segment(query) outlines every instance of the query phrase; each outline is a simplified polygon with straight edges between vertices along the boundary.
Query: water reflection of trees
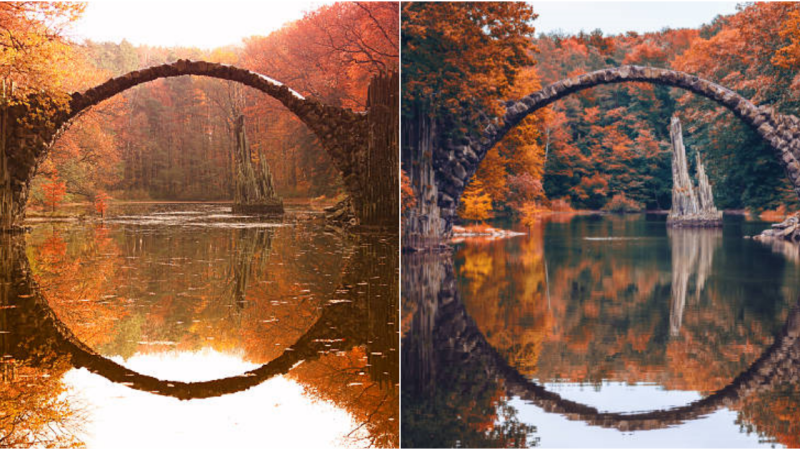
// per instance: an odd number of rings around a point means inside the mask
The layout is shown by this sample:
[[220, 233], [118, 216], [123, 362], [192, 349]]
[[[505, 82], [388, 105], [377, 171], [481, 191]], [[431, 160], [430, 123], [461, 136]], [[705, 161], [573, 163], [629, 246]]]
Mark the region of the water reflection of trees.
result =
[[464, 329], [440, 328], [442, 317], [449, 315], [448, 306], [458, 303], [455, 299], [455, 285], [451, 265], [442, 263], [441, 256], [403, 255], [402, 289], [404, 318], [404, 336], [402, 346], [402, 425], [403, 447], [454, 447], [497, 448], [534, 446], [537, 442], [533, 435], [535, 427], [520, 422], [515, 409], [509, 405], [502, 380], [484, 370], [485, 361], [470, 358], [470, 345], [445, 345], [442, 340], [457, 340], [456, 334]]
[[[21, 447], [69, 447], [81, 445], [80, 440], [76, 437], [81, 431], [82, 408], [72, 404], [72, 398], [67, 395], [61, 378], [70, 366], [67, 358], [47, 349], [22, 355], [18, 351], [20, 339], [11, 332], [27, 327], [37, 327], [37, 321], [14, 314], [17, 307], [16, 288], [18, 269], [11, 245], [12, 237], [0, 235], [0, 353], [0, 424], [0, 447], [8, 448]], [[41, 342], [41, 337], [29, 336], [25, 338], [26, 344], [35, 345]]]
[[[721, 389], [697, 402], [670, 409], [639, 413], [602, 412], [592, 407], [564, 399], [526, 377], [492, 346], [461, 301], [454, 281], [452, 263], [446, 258], [422, 258], [413, 256], [403, 261], [403, 287], [422, 279], [425, 286], [440, 286], [440, 289], [404, 290], [403, 302], [414, 303], [403, 308], [412, 318], [403, 333], [403, 436], [413, 436], [416, 446], [457, 446], [465, 428], [478, 429], [469, 419], [469, 412], [475, 409], [476, 404], [465, 400], [471, 397], [480, 401], [482, 392], [490, 391], [501, 385], [506, 396], [516, 396], [549, 412], [564, 415], [567, 419], [584, 421], [588, 424], [630, 431], [665, 428], [703, 417], [723, 407], [738, 411], [740, 423], [745, 430], [754, 430], [767, 439], [790, 446], [795, 440], [799, 399], [797, 388], [800, 338], [800, 303], [794, 306], [782, 327], [769, 340], [771, 344], [746, 371], [733, 374]], [[446, 436], [457, 436], [446, 441], [439, 441], [433, 430]], [[508, 424], [515, 427], [519, 423], [512, 417]]]
[[496, 242], [472, 243], [459, 247], [454, 259], [463, 303], [488, 340], [520, 372], [547, 381], [564, 380], [593, 383], [611, 380], [630, 382], [657, 382], [669, 388], [708, 392], [720, 388], [756, 358], [771, 341], [771, 334], [780, 327], [787, 303], [781, 290], [782, 276], [781, 265], [755, 269], [756, 283], [730, 282], [725, 278], [741, 271], [742, 260], [734, 260], [730, 248], [725, 258], [713, 258], [714, 253], [727, 244], [715, 230], [671, 230], [666, 243], [641, 218], [605, 219], [578, 218], [564, 225], [539, 224], [529, 236]]
[[788, 448], [800, 448], [800, 398], [800, 385], [797, 380], [780, 383], [770, 389], [745, 398], [739, 408], [737, 422], [747, 433], [756, 432], [768, 442], [780, 444]]
[[[333, 294], [341, 275], [342, 252], [333, 239], [326, 239], [292, 229], [226, 229], [209, 232], [156, 232], [147, 228], [134, 228], [99, 239], [97, 229], [56, 231], [45, 239], [35, 232], [31, 239], [30, 260], [38, 283], [47, 294], [48, 302], [59, 317], [82, 341], [110, 356], [163, 351], [170, 348], [193, 351], [209, 347], [219, 351], [244, 347], [247, 359], [260, 364], [277, 357], [284, 348], [294, 342], [318, 317], [321, 303]], [[307, 249], [315, 247], [337, 249], [314, 254]]]
[[42, 369], [40, 365], [35, 366], [29, 361], [19, 361], [12, 358], [4, 358], [0, 364], [2, 372], [0, 383], [0, 447], [7, 448], [30, 447], [70, 447], [82, 445], [77, 436], [81, 433], [83, 410], [73, 404], [71, 397], [66, 395], [65, 388], [61, 378], [70, 366], [65, 358], [60, 358], [55, 355], [49, 355], [41, 360], [46, 364], [47, 369]]
[[[2, 286], [18, 283], [18, 288], [5, 291], [13, 307], [0, 312], [0, 319], [11, 320], [11, 346], [19, 358], [50, 352], [113, 380], [140, 389], [191, 398], [196, 392], [209, 397], [247, 388], [306, 361], [288, 374], [306, 387], [308, 395], [327, 400], [348, 411], [359, 424], [352, 437], [368, 435], [361, 445], [398, 446], [398, 407], [397, 318], [398, 277], [396, 236], [354, 235], [343, 245], [312, 233], [283, 235], [276, 239], [273, 230], [234, 230], [236, 236], [196, 243], [197, 236], [175, 236], [165, 241], [146, 232], [115, 234], [96, 229], [85, 232], [65, 231], [34, 235], [27, 249], [31, 265], [21, 253], [26, 247], [19, 241], [4, 244], [3, 255], [9, 260]], [[139, 374], [93, 354], [93, 347], [108, 355], [160, 351], [157, 345], [140, 345], [142, 341], [173, 340], [180, 348], [193, 349], [206, 344], [223, 351], [242, 347], [248, 360], [271, 362], [272, 366], [258, 372], [196, 387], [189, 383], [169, 383]], [[35, 360], [29, 366], [52, 375], [46, 379], [59, 383], [67, 365], [58, 373], [47, 360]], [[106, 340], [96, 339], [99, 322], [108, 319]], [[145, 295], [164, 283], [173, 294]], [[32, 273], [45, 287], [26, 286]], [[88, 349], [72, 342], [70, 336], [90, 341]], [[62, 335], [54, 320], [75, 332]], [[198, 329], [198, 322], [215, 326]], [[49, 296], [42, 306], [42, 294]], [[64, 414], [80, 422], [76, 415]]]

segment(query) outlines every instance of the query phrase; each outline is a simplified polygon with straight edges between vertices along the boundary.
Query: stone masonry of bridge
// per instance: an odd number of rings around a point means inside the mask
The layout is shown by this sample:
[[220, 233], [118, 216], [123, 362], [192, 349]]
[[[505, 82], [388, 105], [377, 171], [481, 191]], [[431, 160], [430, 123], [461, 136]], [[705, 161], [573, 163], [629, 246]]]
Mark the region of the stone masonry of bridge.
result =
[[[430, 133], [419, 133], [408, 140], [404, 122], [404, 166], [410, 173], [415, 192], [421, 200], [408, 219], [404, 238], [439, 240], [450, 236], [462, 192], [488, 151], [528, 115], [570, 94], [600, 85], [628, 82], [642, 82], [680, 88], [710, 99], [725, 107], [750, 126], [773, 147], [796, 192], [800, 197], [800, 120], [796, 116], [779, 114], [769, 106], [757, 106], [742, 96], [720, 85], [689, 74], [672, 70], [638, 66], [621, 66], [597, 71], [558, 81], [517, 101], [505, 102], [506, 112], [502, 118], [484, 116], [482, 123], [474, 129], [483, 131], [471, 133], [457, 141], [451, 139], [431, 140]], [[434, 129], [442, 126], [434, 121], [423, 123], [418, 128]]]
[[240, 83], [260, 91], [278, 100], [312, 130], [340, 172], [351, 199], [355, 214], [363, 225], [396, 226], [398, 206], [397, 148], [398, 124], [390, 119], [397, 109], [399, 98], [399, 81], [396, 73], [375, 78], [369, 88], [368, 112], [359, 113], [343, 108], [323, 104], [314, 99], [306, 98], [282, 84], [258, 73], [223, 64], [200, 61], [180, 60], [132, 72], [110, 80], [85, 92], [72, 94], [68, 106], [60, 106], [50, 98], [32, 98], [30, 106], [16, 105], [3, 110], [0, 122], [0, 137], [5, 154], [0, 153], [0, 231], [18, 229], [22, 221], [32, 178], [55, 140], [74, 119], [90, 108], [134, 86], [161, 78], [189, 75], [204, 76]]

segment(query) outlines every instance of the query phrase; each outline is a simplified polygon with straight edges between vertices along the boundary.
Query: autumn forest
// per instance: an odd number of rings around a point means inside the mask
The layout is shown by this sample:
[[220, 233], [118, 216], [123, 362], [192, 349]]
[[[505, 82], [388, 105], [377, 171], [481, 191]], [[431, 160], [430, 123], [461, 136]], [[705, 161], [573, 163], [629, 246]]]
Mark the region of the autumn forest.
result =
[[89, 2], [1, 1], [0, 6], [0, 447], [5, 448], [684, 448], [798, 448], [800, 441], [800, 2], [521, 2], [313, 1]]
[[[110, 5], [110, 11], [98, 3], [2, 2], [0, 6], [0, 213], [0, 447], [108, 448], [121, 446], [186, 448], [293, 447], [399, 447], [398, 221], [399, 3], [376, 3], [192, 5], [191, 20], [170, 19], [176, 34], [193, 36], [195, 46], [148, 42], [141, 32], [159, 35], [149, 20], [118, 40], [95, 39], [102, 21], [113, 24], [143, 11], [141, 4]], [[229, 44], [208, 47], [197, 35], [210, 20], [221, 35], [233, 29], [220, 12], [238, 13], [242, 23]], [[152, 21], [156, 21], [177, 5], [161, 5]]]
[[[246, 125], [254, 153], [264, 155], [272, 170], [276, 187], [284, 197], [320, 197], [334, 199], [343, 191], [340, 177], [326, 153], [321, 151], [313, 133], [274, 100], [238, 84], [211, 79], [186, 77], [158, 80], [130, 89], [83, 115], [64, 133], [38, 171], [31, 190], [31, 204], [52, 206], [61, 202], [92, 202], [105, 195], [122, 200], [223, 200], [232, 198], [234, 166], [235, 120], [242, 114], [248, 118]], [[367, 87], [370, 77], [391, 70], [397, 59], [397, 5], [389, 3], [365, 4], [341, 3], [321, 8], [269, 35], [245, 37], [243, 44], [209, 50], [199, 48], [135, 46], [124, 40], [118, 43], [87, 41], [81, 45], [70, 44], [58, 32], [80, 16], [81, 5], [47, 6], [26, 3], [20, 5], [57, 23], [56, 34], [45, 43], [36, 42], [32, 32], [16, 60], [4, 59], [5, 81], [23, 89], [36, 87], [44, 79], [48, 88], [73, 92], [92, 87], [108, 79], [143, 68], [185, 59], [224, 63], [263, 73], [325, 103], [361, 111], [366, 109]], [[32, 28], [36, 24], [21, 20], [11, 4], [3, 6], [6, 15], [16, 14], [17, 28]], [[39, 58], [20, 68], [18, 60]], [[36, 70], [34, 80], [28, 70]]]
[[[717, 17], [699, 29], [665, 29], [655, 32], [606, 35], [599, 29], [574, 35], [536, 32], [536, 7], [523, 4], [414, 4], [403, 6], [404, 119], [411, 123], [428, 110], [451, 117], [453, 139], [466, 132], [481, 109], [498, 114], [501, 101], [520, 98], [558, 80], [600, 69], [629, 64], [675, 69], [715, 81], [758, 103], [767, 104], [784, 113], [797, 114], [800, 108], [797, 86], [800, 10], [796, 3], [760, 3], [742, 6], [737, 14]], [[645, 83], [628, 83], [582, 91], [528, 117], [487, 154], [461, 197], [459, 216], [468, 221], [482, 221], [494, 216], [525, 217], [540, 209], [601, 209], [627, 211], [670, 209], [672, 180], [668, 126], [674, 114], [685, 122], [687, 149], [701, 152], [709, 164], [709, 174], [720, 208], [758, 213], [773, 209], [797, 210], [797, 198], [768, 144], [726, 110], [690, 93]], [[473, 43], [466, 52], [453, 51], [465, 42]], [[493, 39], [480, 38], [486, 26]], [[461, 22], [445, 21], [443, 17], [462, 17]], [[474, 12], [481, 13], [482, 20], [471, 19]], [[449, 73], [446, 77], [433, 79], [437, 73]], [[487, 55], [507, 55], [498, 59]], [[467, 105], [465, 98], [476, 99]]]

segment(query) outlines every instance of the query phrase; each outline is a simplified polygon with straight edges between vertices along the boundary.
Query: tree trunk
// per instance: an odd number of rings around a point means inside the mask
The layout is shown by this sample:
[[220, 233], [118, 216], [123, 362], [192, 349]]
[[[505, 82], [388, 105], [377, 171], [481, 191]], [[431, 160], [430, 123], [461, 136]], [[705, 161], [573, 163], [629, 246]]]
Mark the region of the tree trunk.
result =
[[711, 227], [721, 226], [722, 213], [717, 210], [713, 203], [713, 196], [711, 188], [699, 155], [697, 155], [698, 168], [697, 166], [699, 185], [696, 189], [689, 174], [685, 148], [683, 142], [681, 125], [679, 119], [673, 115], [670, 125], [670, 133], [672, 144], [672, 171], [673, 175], [672, 206], [666, 223], [670, 226], [688, 226]]

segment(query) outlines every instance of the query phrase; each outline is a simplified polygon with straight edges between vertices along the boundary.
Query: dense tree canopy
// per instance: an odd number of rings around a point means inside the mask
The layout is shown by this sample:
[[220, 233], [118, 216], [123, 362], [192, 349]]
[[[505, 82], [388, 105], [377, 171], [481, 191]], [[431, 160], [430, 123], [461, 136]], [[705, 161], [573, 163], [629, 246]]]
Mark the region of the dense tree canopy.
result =
[[532, 22], [536, 17], [531, 6], [520, 2], [416, 2], [402, 4], [402, 33], [404, 117], [413, 117], [415, 108], [419, 107], [431, 114], [445, 114], [457, 124], [456, 128], [469, 126], [471, 122], [461, 123], [460, 118], [465, 116], [475, 118], [479, 110], [485, 108], [497, 112], [500, 105], [496, 102], [508, 94], [520, 70], [534, 63], [530, 53], [534, 48], [531, 41], [534, 31]]
[[5, 97], [13, 95], [19, 100], [30, 92], [43, 91], [53, 94], [61, 94], [67, 77], [71, 48], [64, 35], [65, 27], [75, 21], [84, 10], [85, 4], [78, 3], [43, 2], [29, 1], [25, 2], [0, 2], [0, 49], [0, 75], [3, 85], [3, 93]]
[[[82, 115], [60, 139], [33, 183], [32, 200], [44, 203], [44, 185], [56, 172], [67, 187], [67, 201], [93, 201], [99, 192], [110, 192], [113, 198], [181, 200], [211, 200], [232, 198], [234, 123], [240, 114], [247, 115], [247, 132], [255, 157], [263, 153], [275, 176], [276, 189], [284, 197], [335, 197], [342, 189], [341, 177], [311, 131], [274, 99], [235, 83], [197, 77], [183, 77], [157, 80], [128, 90]], [[325, 103], [365, 111], [367, 88], [372, 75], [398, 67], [398, 3], [375, 3], [336, 3], [316, 10], [266, 36], [251, 36], [240, 45], [208, 50], [193, 48], [135, 46], [124, 40], [120, 43], [98, 42], [70, 43], [55, 34], [51, 46], [69, 53], [70, 65], [61, 67], [53, 56], [43, 62], [51, 71], [60, 70], [66, 73], [58, 79], [43, 73], [42, 77], [61, 81], [52, 89], [65, 92], [90, 88], [111, 77], [183, 58], [231, 64], [265, 74]], [[25, 3], [24, 7], [38, 12], [59, 27], [82, 11], [81, 7]]]
[[[685, 140], [692, 162], [696, 151], [709, 161], [709, 175], [718, 206], [727, 209], [747, 209], [758, 212], [784, 205], [793, 210], [799, 203], [772, 149], [757, 134], [727, 110], [710, 101], [678, 89], [639, 83], [599, 86], [565, 98], [522, 122], [495, 148], [488, 153], [473, 179], [480, 183], [481, 190], [467, 188], [463, 200], [474, 206], [477, 193], [490, 195], [493, 215], [511, 214], [521, 216], [523, 211], [558, 200], [583, 209], [612, 209], [620, 205], [651, 209], [670, 209], [672, 180], [668, 127], [671, 115], [677, 115], [685, 125]], [[720, 17], [699, 29], [665, 29], [659, 32], [604, 36], [601, 30], [573, 35], [554, 33], [539, 36], [527, 47], [528, 61], [516, 60], [513, 75], [496, 84], [499, 89], [472, 94], [485, 100], [500, 100], [525, 96], [545, 85], [572, 76], [604, 68], [632, 64], [671, 68], [694, 74], [729, 87], [758, 104], [770, 105], [783, 113], [800, 115], [800, 81], [798, 77], [800, 38], [800, 6], [795, 3], [758, 3], [743, 5], [735, 15]], [[404, 61], [404, 70], [411, 65], [411, 75], [404, 79], [406, 100], [416, 101], [423, 96], [425, 87], [444, 96], [451, 81], [458, 86], [471, 85], [453, 76], [443, 76], [442, 86], [414, 78], [415, 70], [440, 70], [424, 64], [426, 59]], [[528, 200], [520, 201], [520, 177], [524, 175], [543, 186], [545, 196], [521, 195]], [[448, 36], [449, 22], [438, 27], [438, 33]], [[474, 216], [467, 207], [462, 209], [464, 219]], [[429, 40], [438, 35], [427, 29], [424, 35]], [[461, 93], [449, 95], [455, 99], [471, 98]], [[415, 37], [403, 40], [419, 46]], [[462, 60], [451, 63], [471, 67]], [[412, 46], [413, 57], [420, 53]], [[436, 104], [428, 109], [438, 112]]]

